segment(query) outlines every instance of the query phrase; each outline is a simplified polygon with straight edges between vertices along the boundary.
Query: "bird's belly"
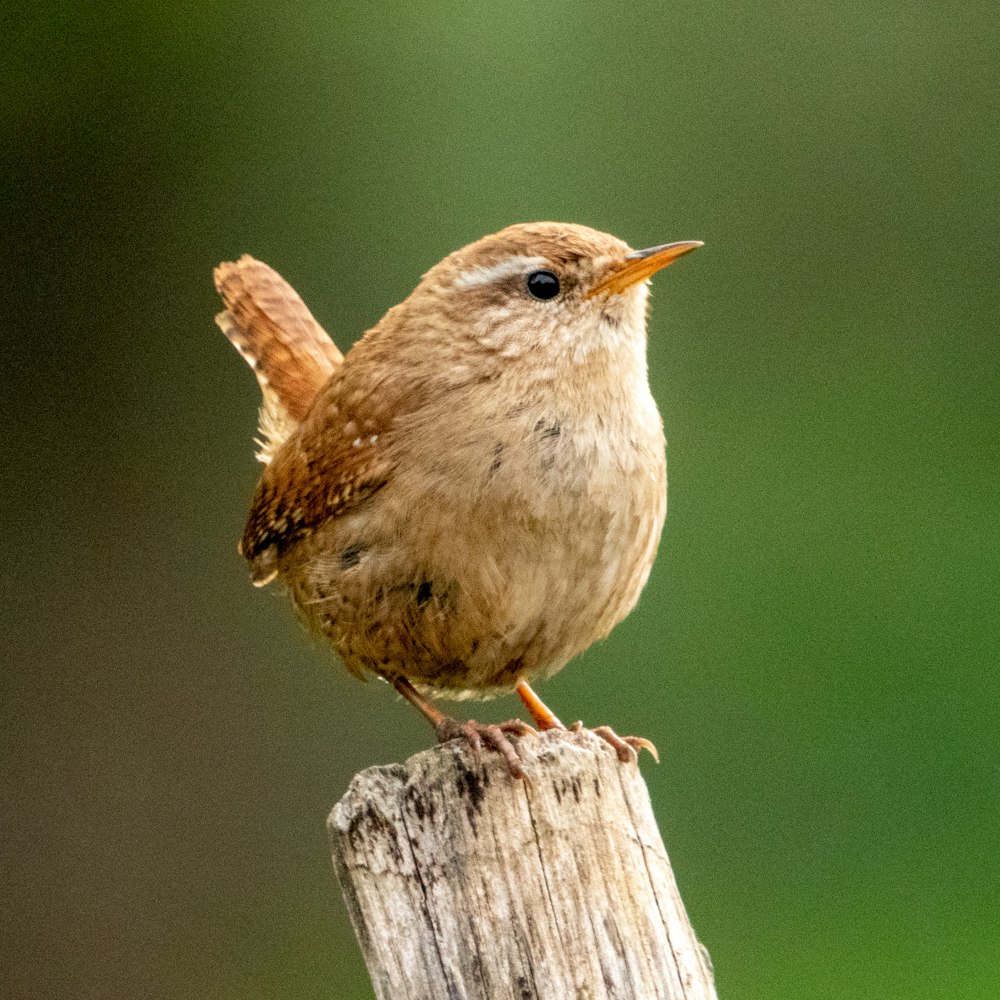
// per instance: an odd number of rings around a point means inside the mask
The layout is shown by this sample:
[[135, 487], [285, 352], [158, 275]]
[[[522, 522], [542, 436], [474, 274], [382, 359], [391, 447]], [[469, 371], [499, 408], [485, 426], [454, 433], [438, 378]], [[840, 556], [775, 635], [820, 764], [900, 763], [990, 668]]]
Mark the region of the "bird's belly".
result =
[[467, 497], [431, 496], [415, 507], [412, 492], [398, 502], [394, 494], [381, 495], [379, 504], [328, 524], [319, 535], [299, 543], [281, 572], [305, 621], [331, 641], [349, 670], [360, 674], [368, 669], [389, 679], [402, 675], [424, 691], [452, 697], [488, 697], [510, 689], [522, 677], [549, 676], [613, 628], [634, 606], [650, 571], [663, 524], [665, 499], [663, 475], [643, 471], [601, 495], [583, 488], [565, 493], [555, 502], [533, 507], [488, 499], [477, 507]]

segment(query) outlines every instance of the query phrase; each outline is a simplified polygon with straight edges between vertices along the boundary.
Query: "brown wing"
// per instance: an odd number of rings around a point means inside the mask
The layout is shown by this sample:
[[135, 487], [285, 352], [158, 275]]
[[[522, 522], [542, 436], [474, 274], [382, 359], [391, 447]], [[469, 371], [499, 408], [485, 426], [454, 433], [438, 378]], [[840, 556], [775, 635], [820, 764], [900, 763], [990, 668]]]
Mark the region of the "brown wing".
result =
[[244, 254], [236, 263], [223, 262], [214, 270], [215, 285], [227, 309], [216, 317], [216, 322], [255, 372], [264, 398], [263, 418], [271, 417], [276, 424], [297, 423], [303, 419], [320, 389], [343, 360], [342, 354], [291, 286], [266, 264]]
[[394, 308], [353, 347], [316, 396], [305, 418], [298, 424], [261, 475], [240, 547], [259, 586], [276, 576], [280, 557], [304, 536], [358, 506], [383, 487], [393, 472], [399, 450], [395, 439], [411, 425], [412, 418], [440, 388], [441, 370], [454, 371], [462, 359], [426, 351], [426, 329], [410, 321], [405, 303]]
[[262, 587], [277, 575], [279, 557], [291, 544], [330, 518], [340, 516], [371, 496], [385, 484], [393, 468], [386, 445], [392, 422], [391, 410], [378, 407], [377, 395], [351, 388], [350, 365], [338, 370], [327, 384], [306, 419], [267, 467], [260, 479], [239, 549], [249, 563], [254, 584]]

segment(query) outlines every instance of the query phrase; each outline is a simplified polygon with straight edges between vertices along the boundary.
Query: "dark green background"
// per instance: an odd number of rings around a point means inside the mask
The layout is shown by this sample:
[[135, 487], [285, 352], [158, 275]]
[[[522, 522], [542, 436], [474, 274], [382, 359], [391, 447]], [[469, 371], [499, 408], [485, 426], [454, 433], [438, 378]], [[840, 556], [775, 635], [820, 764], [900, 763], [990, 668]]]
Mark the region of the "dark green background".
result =
[[[560, 714], [651, 736], [665, 763], [642, 763], [687, 906], [715, 961], [721, 998], [996, 998], [1000, 993], [998, 701], [998, 215], [1000, 89], [997, 3], [864, 2], [684, 3], [289, 5], [147, 3], [106, 10], [45, 2], [2, 14], [3, 213], [2, 502], [2, 993], [13, 998], [347, 998], [371, 996], [328, 863], [323, 818], [357, 769], [406, 757], [430, 741], [424, 722], [379, 684], [358, 685], [302, 633], [279, 594], [253, 592], [234, 549], [257, 470], [250, 451], [258, 392], [246, 367], [213, 325], [212, 264], [248, 250], [281, 270], [345, 347], [448, 251], [515, 220], [569, 219], [612, 231], [636, 246], [697, 237], [708, 246], [657, 278], [650, 336], [651, 378], [670, 436], [671, 510], [658, 564], [637, 613], [542, 691]], [[492, 719], [515, 709], [506, 699], [481, 710]]]

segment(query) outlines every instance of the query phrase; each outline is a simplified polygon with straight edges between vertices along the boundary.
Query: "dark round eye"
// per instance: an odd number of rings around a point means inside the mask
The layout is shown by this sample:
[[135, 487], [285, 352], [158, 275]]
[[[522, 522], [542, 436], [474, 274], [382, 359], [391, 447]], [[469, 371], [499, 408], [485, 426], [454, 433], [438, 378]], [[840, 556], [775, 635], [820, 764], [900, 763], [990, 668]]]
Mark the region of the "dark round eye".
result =
[[558, 277], [550, 271], [544, 270], [538, 270], [530, 273], [527, 277], [527, 288], [530, 295], [539, 300], [550, 300], [560, 293], [560, 285]]

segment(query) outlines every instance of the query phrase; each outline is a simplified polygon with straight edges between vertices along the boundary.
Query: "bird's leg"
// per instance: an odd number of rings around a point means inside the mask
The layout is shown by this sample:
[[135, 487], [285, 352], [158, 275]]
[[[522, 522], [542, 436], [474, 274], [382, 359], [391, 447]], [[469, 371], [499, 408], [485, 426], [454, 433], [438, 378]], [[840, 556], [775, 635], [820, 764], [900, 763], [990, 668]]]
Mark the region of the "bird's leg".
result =
[[450, 719], [432, 705], [429, 701], [419, 694], [413, 686], [405, 678], [399, 677], [392, 682], [397, 692], [422, 713], [436, 730]]
[[556, 715], [548, 708], [526, 681], [521, 679], [514, 688], [541, 732], [554, 729], [565, 730], [566, 728]]
[[520, 757], [509, 736], [535, 735], [535, 731], [523, 720], [514, 719], [498, 724], [484, 724], [472, 720], [462, 723], [441, 712], [419, 693], [407, 679], [399, 677], [392, 682], [395, 690], [420, 711], [433, 727], [439, 743], [464, 737], [478, 756], [484, 743], [502, 756], [507, 764], [510, 774], [516, 778], [527, 778]]
[[[646, 738], [631, 736], [620, 737], [614, 730], [607, 726], [598, 726], [590, 731], [610, 745], [616, 752], [620, 760], [625, 763], [637, 759], [640, 749], [647, 749], [658, 763], [659, 756], [655, 745]], [[540, 730], [567, 730], [558, 718], [542, 701], [526, 681], [522, 679], [514, 688]], [[578, 733], [584, 730], [582, 722], [578, 721], [569, 728], [570, 732]]]

